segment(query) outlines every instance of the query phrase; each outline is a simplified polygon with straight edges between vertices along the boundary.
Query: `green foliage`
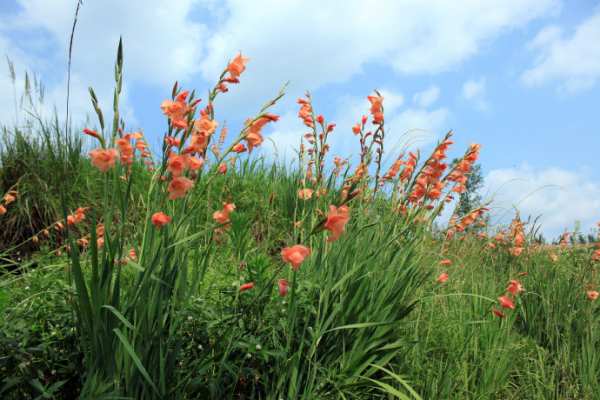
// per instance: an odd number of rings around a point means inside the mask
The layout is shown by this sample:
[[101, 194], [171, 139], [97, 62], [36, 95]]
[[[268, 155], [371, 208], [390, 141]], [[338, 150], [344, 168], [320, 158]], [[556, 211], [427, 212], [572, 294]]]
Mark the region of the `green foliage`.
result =
[[[152, 173], [138, 160], [129, 165], [121, 161], [104, 173], [97, 172], [82, 154], [81, 141], [62, 134], [57, 122], [49, 125], [39, 121], [40, 136], [27, 136], [18, 128], [0, 149], [2, 189], [17, 187], [20, 196], [0, 222], [16, 235], [5, 242], [19, 247], [38, 231], [65, 220], [75, 207], [90, 206], [84, 221], [55, 231], [31, 260], [19, 263], [19, 271], [3, 274], [0, 281], [0, 394], [3, 398], [162, 399], [450, 399], [594, 399], [600, 391], [599, 307], [585, 297], [585, 289], [593, 286], [598, 270], [587, 247], [544, 248], [527, 245], [519, 257], [510, 253], [508, 242], [492, 246], [474, 232], [456, 233], [460, 240], [443, 240], [431, 230], [432, 219], [442, 208], [426, 198], [408, 204], [419, 174], [410, 176], [390, 199], [384, 190], [371, 190], [368, 178], [324, 176], [311, 182], [303, 172], [252, 158], [238, 159], [225, 175], [216, 172], [233, 145], [245, 139], [246, 126], [227, 151], [207, 156], [204, 172], [194, 172], [194, 187], [183, 199], [169, 199], [166, 144], [160, 165]], [[101, 147], [113, 146], [122, 135], [118, 108], [122, 77], [123, 50], [120, 42], [115, 69], [114, 115], [112, 127], [107, 127], [93, 90], [92, 101], [102, 129]], [[325, 215], [330, 205], [350, 206], [350, 220], [339, 240], [329, 242]], [[511, 279], [521, 279], [526, 291], [514, 296], [515, 310], [505, 310], [503, 319], [492, 314]], [[478, 166], [469, 177], [466, 194], [458, 202], [463, 216], [477, 206], [481, 176]], [[281, 249], [296, 244], [306, 245], [312, 252], [297, 269], [282, 261]], [[226, 224], [213, 220], [213, 213], [235, 200], [235, 208]], [[436, 283], [442, 257], [453, 260], [447, 283]], [[150, 217], [160, 210], [173, 218], [163, 227], [154, 226]], [[297, 189], [315, 184], [312, 198], [299, 200]], [[186, 132], [169, 123], [168, 134], [185, 139]], [[260, 110], [255, 122], [282, 96], [282, 92]], [[286, 280], [290, 291], [280, 294], [278, 281]], [[211, 108], [218, 90], [209, 93]], [[175, 84], [173, 98], [181, 94]], [[56, 247], [68, 255], [58, 257]], [[242, 292], [242, 283], [253, 286]]]
[[81, 354], [70, 304], [66, 301], [72, 294], [70, 288], [62, 278], [65, 264], [53, 264], [53, 260], [46, 258], [44, 262], [47, 266], [11, 279], [4, 280], [0, 286], [0, 396], [5, 399], [76, 398], [80, 389]]

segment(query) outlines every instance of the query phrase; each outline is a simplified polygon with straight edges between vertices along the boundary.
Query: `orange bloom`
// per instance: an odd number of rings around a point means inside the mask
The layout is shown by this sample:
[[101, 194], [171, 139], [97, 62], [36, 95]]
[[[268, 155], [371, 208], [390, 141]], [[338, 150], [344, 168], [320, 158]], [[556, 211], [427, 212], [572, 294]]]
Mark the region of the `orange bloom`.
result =
[[153, 214], [151, 218], [151, 222], [158, 228], [160, 229], [162, 227], [166, 225], [171, 221], [171, 217], [170, 217], [162, 212], [158, 212], [154, 214]]
[[248, 283], [242, 284], [239, 289], [240, 293], [241, 292], [254, 288], [254, 282], [250, 282]]
[[246, 151], [247, 150], [243, 143], [239, 143], [234, 146], [233, 146], [232, 150], [237, 153], [242, 153]]
[[188, 91], [183, 91], [176, 97], [175, 101], [167, 100], [163, 101], [160, 107], [163, 112], [171, 121], [172, 125], [176, 128], [184, 129], [187, 128], [187, 115], [192, 109], [184, 102], [187, 97]]
[[504, 318], [505, 316], [505, 314], [501, 311], [495, 308], [493, 308], [492, 311], [492, 313], [496, 316], [500, 318]]
[[5, 206], [0, 204], [0, 216], [6, 214], [7, 212], [7, 210]]
[[185, 196], [185, 195], [194, 185], [193, 181], [185, 177], [180, 176], [172, 179], [168, 187], [169, 195], [169, 200], [174, 200]]
[[443, 266], [448, 266], [452, 265], [452, 261], [449, 259], [444, 259], [440, 261], [439, 264]]
[[248, 146], [248, 150], [251, 152], [255, 146], [256, 148], [263, 143], [264, 139], [261, 133], [262, 128], [269, 122], [275, 122], [279, 120], [279, 116], [271, 114], [265, 114], [254, 121], [250, 123], [249, 127], [247, 128], [247, 132], [244, 138], [247, 142]]
[[84, 134], [88, 135], [97, 139], [100, 139], [100, 136], [98, 132], [97, 131], [86, 128], [84, 128], [83, 131]]
[[281, 297], [285, 297], [287, 295], [289, 286], [288, 281], [285, 279], [279, 279], [278, 281], [278, 285], [279, 293]]
[[102, 172], [106, 172], [114, 166], [118, 155], [117, 149], [111, 148], [109, 149], [95, 149], [89, 152], [89, 156], [90, 154], [92, 164]]
[[120, 160], [121, 164], [126, 165], [130, 165], [133, 163], [134, 155], [134, 149], [131, 145], [130, 140], [130, 136], [129, 134], [124, 137], [117, 140], [116, 143], [119, 149], [120, 155]]
[[131, 248], [128, 253], [128, 255], [129, 259], [133, 261], [137, 260], [137, 256], [136, 252], [134, 248]]
[[10, 204], [16, 200], [16, 198], [13, 194], [9, 193], [8, 193], [4, 196], [3, 200], [4, 198], [5, 205], [9, 205]]
[[522, 254], [523, 248], [521, 247], [514, 247], [509, 250], [509, 252], [514, 256], [520, 256]]
[[167, 170], [171, 173], [173, 177], [177, 177], [181, 176], [184, 172], [188, 165], [188, 157], [185, 155], [170, 155], [167, 164]]
[[313, 194], [313, 190], [309, 188], [303, 188], [298, 191], [298, 197], [303, 200], [307, 200], [311, 198]]
[[327, 240], [330, 242], [337, 240], [344, 231], [346, 225], [350, 218], [349, 212], [349, 208], [344, 205], [338, 208], [330, 204], [329, 208], [330, 210], [323, 228], [331, 232]]
[[590, 290], [586, 292], [587, 297], [590, 301], [594, 301], [597, 300], [600, 295], [600, 294], [598, 291], [594, 290]]
[[311, 251], [308, 247], [301, 245], [293, 245], [295, 246], [287, 247], [282, 249], [281, 254], [283, 261], [292, 265], [293, 270], [297, 271], [302, 263], [306, 257], [310, 255]]
[[449, 277], [448, 273], [444, 272], [440, 274], [436, 280], [438, 283], [442, 284], [446, 282], [449, 278]]
[[301, 105], [300, 112], [299, 110], [298, 117], [302, 119], [304, 124], [308, 127], [312, 128], [314, 125], [312, 115], [312, 107], [309, 101], [305, 100], [306, 99], [298, 98], [297, 103]]
[[374, 124], [381, 124], [383, 121], [383, 97], [379, 95], [375, 96], [369, 96], [367, 97], [371, 105], [370, 111], [372, 115]]
[[228, 64], [227, 68], [226, 68], [232, 78], [238, 78], [244, 71], [246, 67], [245, 65], [249, 59], [242, 56], [241, 52]]
[[224, 225], [224, 224], [228, 224], [230, 221], [229, 214], [236, 209], [235, 204], [231, 203], [225, 203], [222, 210], [217, 211], [213, 213], [213, 219], [218, 223]]
[[86, 208], [79, 207], [73, 214], [67, 216], [67, 224], [70, 225], [74, 225], [78, 223], [79, 223], [85, 219], [85, 213], [88, 209]]
[[499, 304], [504, 308], [514, 309], [515, 307], [514, 302], [509, 297], [505, 296], [500, 296], [498, 299]]
[[225, 163], [221, 163], [218, 168], [218, 172], [222, 174], [226, 174], [227, 170], [227, 164]]
[[524, 288], [518, 280], [510, 280], [510, 281], [506, 289], [508, 293], [509, 292], [513, 295], [517, 295], [525, 290], [524, 289]]

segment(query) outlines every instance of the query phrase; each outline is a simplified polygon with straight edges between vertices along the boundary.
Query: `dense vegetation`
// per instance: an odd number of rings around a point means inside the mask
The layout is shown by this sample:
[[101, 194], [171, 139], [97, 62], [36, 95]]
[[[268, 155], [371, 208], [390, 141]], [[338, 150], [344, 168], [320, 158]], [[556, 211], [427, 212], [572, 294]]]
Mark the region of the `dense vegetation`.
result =
[[[0, 152], [0, 190], [3, 195], [0, 242], [3, 263], [0, 281], [0, 397], [5, 398], [98, 398], [383, 399], [594, 399], [600, 397], [599, 310], [597, 301], [597, 249], [572, 245], [541, 246], [532, 240], [537, 230], [516, 216], [510, 227], [487, 227], [484, 208], [468, 190], [479, 148], [476, 144], [449, 164], [450, 133], [443, 138], [428, 158], [416, 153], [400, 154], [391, 166], [382, 166], [385, 135], [384, 99], [377, 92], [369, 97], [371, 109], [348, 134], [362, 145], [355, 167], [337, 156], [330, 161], [327, 137], [336, 129], [312, 108], [310, 95], [300, 100], [300, 116], [308, 131], [294, 167], [268, 163], [247, 153], [262, 144], [261, 128], [278, 120], [269, 110], [283, 94], [266, 103], [235, 138], [219, 130], [215, 112], [217, 98], [238, 82], [247, 62], [240, 54], [228, 64], [200, 110], [194, 94], [176, 87], [161, 107], [168, 120], [163, 149], [153, 157], [141, 132], [127, 133], [119, 118], [118, 101], [122, 78], [122, 51], [120, 46], [116, 63], [115, 116], [110, 127], [91, 92], [99, 128], [65, 132], [58, 121], [33, 120], [24, 127], [4, 130]], [[462, 199], [447, 227], [440, 228], [434, 223], [444, 207], [455, 207], [455, 195]], [[90, 137], [92, 152], [84, 151], [81, 137]]]

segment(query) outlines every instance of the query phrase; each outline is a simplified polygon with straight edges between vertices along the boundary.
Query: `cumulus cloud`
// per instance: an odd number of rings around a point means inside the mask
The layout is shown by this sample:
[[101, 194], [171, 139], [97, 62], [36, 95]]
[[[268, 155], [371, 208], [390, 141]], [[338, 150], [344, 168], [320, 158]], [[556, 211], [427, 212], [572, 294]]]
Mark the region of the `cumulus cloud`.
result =
[[277, 88], [280, 83], [289, 79], [296, 91], [313, 90], [327, 84], [344, 82], [362, 71], [367, 64], [383, 65], [400, 74], [436, 73], [449, 69], [476, 54], [482, 44], [512, 29], [518, 28], [533, 20], [556, 12], [560, 6], [559, 0], [502, 0], [492, 1], [464, 0], [459, 4], [439, 0], [415, 1], [382, 0], [378, 1], [350, 0], [342, 3], [313, 0], [294, 0], [283, 2], [275, 0], [251, 1], [229, 0], [224, 2], [229, 12], [215, 27], [207, 41], [206, 57], [201, 64], [203, 76], [210, 81], [221, 71], [224, 61], [241, 49], [252, 58], [252, 66], [247, 70], [246, 80], [236, 99], [232, 97], [225, 100], [231, 107], [242, 108], [248, 103], [252, 104]]
[[[126, 71], [130, 80], [154, 84], [163, 84], [170, 85], [176, 80], [189, 79], [198, 71], [206, 32], [206, 26], [189, 18], [195, 2], [191, 0], [179, 0], [171, 3], [159, 0], [131, 0], [126, 2], [117, 0], [84, 2], [80, 10], [78, 26], [74, 43], [74, 55], [73, 67], [79, 72], [87, 74], [91, 79], [97, 71], [112, 71], [119, 36], [123, 37], [125, 49]], [[58, 47], [57, 52], [62, 59], [67, 50], [74, 9], [74, 2], [69, 0], [58, 0], [50, 2], [43, 0], [21, 0], [22, 11], [15, 17], [15, 24], [20, 28], [42, 29], [50, 34], [48, 46], [53, 45]]]
[[527, 86], [539, 86], [551, 82], [556, 81], [560, 90], [572, 93], [589, 89], [595, 86], [600, 79], [600, 12], [596, 12], [578, 25], [570, 35], [557, 26], [550, 26], [542, 29], [529, 45], [530, 49], [537, 52], [537, 58], [533, 66], [522, 74], [521, 79]]
[[483, 77], [476, 79], [471, 79], [465, 82], [462, 87], [461, 92], [462, 98], [472, 103], [476, 107], [481, 110], [487, 109], [488, 107], [487, 101], [485, 99], [486, 83], [486, 79]]
[[[71, 102], [74, 120], [79, 120], [92, 112], [87, 87], [92, 86], [96, 91], [102, 107], [107, 115], [112, 108], [112, 92], [114, 84], [113, 68], [119, 36], [123, 37], [125, 53], [125, 86], [121, 100], [122, 113], [129, 124], [137, 124], [132, 104], [128, 101], [127, 86], [138, 83], [159, 87], [167, 93], [175, 80], [191, 80], [198, 72], [206, 31], [205, 25], [191, 19], [190, 15], [197, 1], [187, 0], [168, 2], [157, 0], [135, 0], [129, 1], [107, 0], [85, 2], [80, 10], [73, 49]], [[5, 16], [0, 19], [0, 49], [4, 50], [1, 37], [11, 45], [6, 53], [13, 57], [17, 66], [39, 74], [48, 87], [47, 103], [50, 108], [57, 104], [59, 112], [64, 112], [66, 85], [66, 64], [69, 38], [76, 3], [69, 0], [58, 0], [50, 2], [43, 0], [19, 0], [20, 9], [16, 15]], [[8, 34], [25, 39], [17, 41], [7, 41]], [[0, 88], [4, 89], [7, 83], [2, 80]], [[26, 52], [29, 57], [19, 57]]]
[[515, 168], [496, 169], [489, 172], [485, 178], [486, 191], [493, 201], [494, 213], [499, 222], [507, 222], [513, 215], [513, 206], [519, 210], [522, 216], [541, 216], [540, 221], [544, 232], [548, 238], [554, 238], [566, 228], [572, 228], [577, 220], [581, 223], [583, 231], [587, 232], [600, 218], [600, 183], [591, 178], [585, 171], [574, 171], [552, 167], [540, 169], [536, 169], [525, 164]]
[[436, 86], [432, 86], [427, 89], [421, 92], [416, 93], [413, 97], [413, 102], [420, 107], [429, 107], [439, 99], [440, 89]]

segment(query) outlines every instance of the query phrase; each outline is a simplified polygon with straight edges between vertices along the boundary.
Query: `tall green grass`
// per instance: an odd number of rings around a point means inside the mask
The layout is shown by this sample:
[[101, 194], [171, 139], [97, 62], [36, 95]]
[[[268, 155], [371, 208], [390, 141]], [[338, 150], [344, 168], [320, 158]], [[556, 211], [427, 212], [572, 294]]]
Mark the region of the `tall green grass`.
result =
[[[27, 136], [20, 129], [5, 137], [0, 175], [10, 177], [3, 189], [17, 185], [20, 198], [0, 222], [12, 224], [17, 215], [29, 216], [36, 194], [47, 216], [33, 228], [16, 225], [12, 232], [23, 230], [23, 237], [11, 239], [15, 247], [46, 226], [55, 226], [78, 206], [91, 206], [83, 223], [55, 232], [32, 257], [38, 268], [0, 277], [0, 396], [13, 398], [250, 399], [599, 399], [599, 307], [585, 297], [585, 288], [596, 283], [597, 269], [587, 248], [542, 248], [530, 242], [519, 257], [511, 255], [507, 244], [493, 248], [474, 232], [458, 233], [452, 241], [431, 226], [443, 202], [411, 206], [407, 197], [419, 183], [416, 177], [425, 169], [422, 162], [410, 179], [393, 182], [394, 194], [372, 187], [373, 180], [349, 169], [337, 176], [325, 170], [316, 184], [306, 177], [306, 163], [292, 169], [251, 157], [238, 157], [225, 175], [216, 172], [221, 162], [229, 162], [227, 148], [206, 156], [205, 170], [194, 177], [194, 188], [182, 199], [170, 200], [161, 176], [166, 176], [166, 146], [155, 171], [150, 171], [137, 159], [130, 168], [120, 163], [102, 174], [82, 154], [82, 141], [62, 132], [58, 123], [39, 124], [40, 136]], [[330, 204], [350, 206], [351, 218], [339, 241], [329, 242], [323, 230], [327, 209]], [[105, 146], [111, 147], [121, 137], [118, 104], [123, 68], [122, 49], [119, 45], [115, 74], [115, 117], [112, 127], [99, 120]], [[516, 310], [504, 310], [505, 319], [491, 314], [510, 279], [519, 279], [527, 289], [516, 298]], [[313, 251], [296, 272], [279, 256], [282, 248], [295, 244], [306, 245]], [[219, 226], [211, 216], [226, 202], [236, 202], [229, 227]], [[435, 282], [443, 257], [452, 259], [447, 283]], [[151, 223], [151, 215], [160, 210], [174, 219], [160, 229]], [[298, 199], [298, 188], [315, 185], [315, 195], [309, 200]], [[279, 278], [289, 281], [289, 293], [281, 297], [276, 286]], [[47, 175], [36, 167], [41, 163], [67, 175]], [[282, 96], [282, 92], [257, 112], [258, 119]], [[166, 129], [171, 136], [184, 137], [170, 122]], [[240, 291], [241, 284], [254, 282], [252, 290]], [[247, 132], [243, 130], [232, 143], [244, 141]], [[217, 103], [216, 89], [208, 96], [212, 105]], [[549, 258], [549, 252], [560, 252], [557, 262]], [[316, 148], [326, 156], [325, 141]], [[378, 160], [369, 153], [363, 159]], [[172, 98], [181, 93], [175, 86]]]

